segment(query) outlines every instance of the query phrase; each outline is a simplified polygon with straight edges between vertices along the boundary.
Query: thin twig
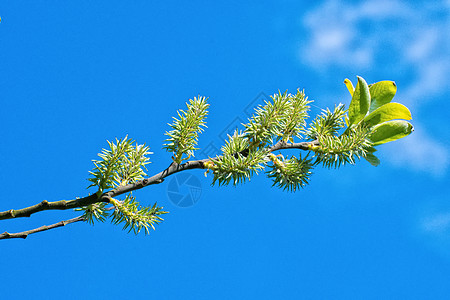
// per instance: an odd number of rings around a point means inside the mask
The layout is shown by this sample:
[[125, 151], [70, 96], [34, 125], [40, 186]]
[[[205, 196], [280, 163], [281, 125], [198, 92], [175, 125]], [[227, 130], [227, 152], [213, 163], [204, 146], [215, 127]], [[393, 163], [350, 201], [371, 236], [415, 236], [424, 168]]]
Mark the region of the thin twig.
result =
[[50, 225], [45, 225], [38, 228], [26, 231], [15, 233], [11, 233], [5, 232], [1, 234], [0, 235], [0, 239], [7, 239], [20, 238], [25, 239], [29, 236], [28, 235], [60, 227], [73, 223], [81, 221], [85, 221], [83, 216], [80, 216], [75, 218], [63, 221]]

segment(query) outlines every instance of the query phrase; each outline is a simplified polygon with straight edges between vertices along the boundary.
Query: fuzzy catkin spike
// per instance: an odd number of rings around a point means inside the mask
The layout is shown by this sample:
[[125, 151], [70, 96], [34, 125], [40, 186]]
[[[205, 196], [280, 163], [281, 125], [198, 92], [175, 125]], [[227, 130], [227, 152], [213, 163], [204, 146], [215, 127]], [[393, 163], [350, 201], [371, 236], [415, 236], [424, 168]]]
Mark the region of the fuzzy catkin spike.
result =
[[117, 224], [123, 223], [123, 230], [128, 229], [128, 232], [133, 231], [137, 235], [143, 227], [145, 229], [144, 233], [148, 235], [150, 227], [155, 230], [154, 225], [159, 223], [164, 220], [159, 216], [168, 212], [162, 210], [162, 207], [157, 207], [156, 202], [153, 206], [140, 208], [138, 203], [135, 200], [135, 196], [127, 195], [124, 201], [120, 201], [111, 199], [110, 203], [114, 205], [115, 209], [113, 214], [112, 223]]
[[88, 187], [96, 186], [98, 190], [97, 194], [101, 195], [104, 191], [141, 180], [146, 176], [146, 165], [151, 162], [147, 156], [153, 153], [149, 151], [149, 147], [144, 145], [138, 145], [135, 141], [130, 139], [126, 136], [124, 139], [120, 140], [116, 138], [115, 142], [107, 141], [110, 149], [102, 149], [102, 152], [97, 155], [102, 159], [100, 160], [93, 160], [95, 167], [90, 173], [92, 177], [88, 179], [92, 184]]
[[170, 152], [172, 152], [174, 161], [179, 164], [184, 160], [186, 160], [194, 156], [194, 150], [197, 150], [196, 146], [198, 142], [199, 133], [202, 133], [206, 124], [205, 120], [208, 113], [207, 108], [208, 110], [209, 105], [206, 97], [198, 96], [186, 103], [187, 107], [187, 111], [181, 110], [177, 111], [178, 119], [173, 117], [173, 123], [168, 125], [173, 129], [165, 134], [170, 138], [166, 139], [166, 140], [163, 148]]

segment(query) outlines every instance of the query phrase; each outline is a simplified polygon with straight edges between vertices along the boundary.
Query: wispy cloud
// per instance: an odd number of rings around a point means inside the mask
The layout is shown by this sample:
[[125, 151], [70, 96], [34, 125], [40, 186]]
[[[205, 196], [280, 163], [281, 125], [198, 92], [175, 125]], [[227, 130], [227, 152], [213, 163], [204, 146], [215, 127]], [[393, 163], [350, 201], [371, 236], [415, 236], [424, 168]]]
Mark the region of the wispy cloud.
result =
[[[450, 86], [447, 81], [450, 76], [450, 17], [450, 1], [426, 1], [413, 3], [399, 0], [366, 1], [356, 3], [340, 0], [326, 0], [303, 16], [303, 26], [308, 38], [299, 51], [301, 62], [322, 72], [336, 71], [353, 72], [358, 69], [359, 74], [376, 77], [381, 76], [387, 80], [386, 76], [400, 80], [403, 85], [397, 96], [398, 101], [403, 103], [416, 112], [440, 97], [450, 93]], [[400, 146], [402, 157], [393, 155], [395, 164], [407, 166], [439, 176], [445, 175], [450, 163], [448, 149], [425, 130], [426, 121], [420, 129], [400, 143], [396, 144], [397, 154]]]
[[[450, 33], [448, 29], [449, 23], [449, 12], [448, 5], [443, 2], [437, 2], [432, 5], [426, 2], [422, 4], [391, 0], [374, 1], [368, 1], [355, 4], [340, 0], [326, 0], [314, 10], [305, 13], [303, 17], [303, 25], [308, 35], [307, 43], [302, 45], [300, 56], [302, 61], [318, 69], [337, 67], [347, 68], [358, 67], [367, 67], [377, 63], [377, 68], [391, 68], [403, 69], [407, 67], [416, 70], [417, 74], [430, 61], [444, 61], [448, 57]], [[384, 61], [384, 66], [379, 64]]]
[[450, 233], [450, 213], [440, 213], [423, 219], [422, 224], [422, 229], [428, 233], [437, 234]]
[[431, 138], [423, 129], [423, 126], [419, 124], [415, 124], [417, 129], [409, 136], [394, 143], [385, 145], [387, 152], [390, 153], [389, 158], [390, 162], [395, 165], [409, 168], [414, 170], [431, 174], [436, 177], [442, 177], [447, 173], [450, 163], [448, 151], [444, 144]]
[[446, 199], [436, 199], [428, 199], [428, 201], [417, 207], [417, 215], [412, 219], [411, 228], [413, 237], [419, 239], [420, 242], [438, 253], [445, 258], [450, 259], [450, 212], [449, 207], [445, 200]]
[[412, 11], [409, 7], [398, 1], [387, 1], [377, 2], [369, 1], [358, 4], [351, 4], [347, 1], [333, 0], [328, 0], [314, 10], [307, 13], [304, 17], [303, 25], [311, 37], [306, 47], [302, 47], [300, 55], [312, 66], [320, 69], [338, 66], [345, 67], [367, 67], [374, 63], [378, 51], [383, 50], [382, 45], [388, 43], [396, 43], [398, 39], [392, 39], [396, 34], [390, 30], [386, 30], [397, 22], [402, 23], [412, 17]]
[[407, 94], [410, 104], [423, 98], [423, 94], [439, 94], [449, 91], [449, 85], [445, 84], [446, 76], [450, 74], [450, 63], [448, 58], [450, 51], [450, 10], [447, 2], [434, 2], [430, 4], [426, 1], [422, 4], [416, 2], [412, 4], [401, 1], [367, 1], [355, 4], [340, 0], [328, 0], [303, 16], [303, 25], [309, 37], [300, 50], [301, 61], [320, 70], [326, 70], [331, 68], [377, 70], [390, 74], [395, 73], [410, 77]]

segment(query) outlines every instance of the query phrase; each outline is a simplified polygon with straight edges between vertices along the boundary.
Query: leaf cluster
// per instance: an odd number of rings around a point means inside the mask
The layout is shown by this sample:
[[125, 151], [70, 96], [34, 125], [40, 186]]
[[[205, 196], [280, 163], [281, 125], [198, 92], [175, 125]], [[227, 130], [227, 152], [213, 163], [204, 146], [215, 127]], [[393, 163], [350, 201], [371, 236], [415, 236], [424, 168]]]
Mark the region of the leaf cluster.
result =
[[[349, 79], [343, 80], [352, 96], [348, 114], [349, 124], [348, 130], [360, 127], [364, 127], [369, 128], [370, 132], [367, 138], [373, 146], [377, 146], [389, 142], [402, 138], [412, 133], [414, 129], [413, 125], [405, 120], [411, 120], [411, 113], [405, 106], [399, 103], [391, 102], [396, 93], [397, 89], [395, 82], [391, 81], [382, 81], [369, 85], [366, 82], [363, 78], [358, 76], [358, 81], [355, 89]], [[364, 155], [371, 164], [378, 165], [379, 161], [372, 153], [376, 150], [372, 148]]]

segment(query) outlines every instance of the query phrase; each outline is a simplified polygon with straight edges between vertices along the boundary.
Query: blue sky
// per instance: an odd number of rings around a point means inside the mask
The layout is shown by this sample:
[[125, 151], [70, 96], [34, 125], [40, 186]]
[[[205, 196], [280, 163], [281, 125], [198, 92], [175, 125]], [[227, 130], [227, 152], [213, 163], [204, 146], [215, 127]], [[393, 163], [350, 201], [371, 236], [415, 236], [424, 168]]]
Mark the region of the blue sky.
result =
[[[152, 147], [150, 175], [163, 170], [170, 162], [170, 154], [161, 149], [168, 121], [187, 100], [199, 94], [210, 97], [208, 128], [200, 139], [199, 146], [220, 145], [220, 134], [235, 118], [244, 118], [246, 107], [265, 94], [300, 88], [316, 103], [311, 112], [342, 102], [348, 105], [350, 99], [342, 80], [362, 76], [369, 82], [395, 79], [398, 89], [395, 100], [411, 108], [415, 132], [407, 138], [378, 148], [381, 165], [375, 168], [364, 161], [336, 170], [317, 168], [308, 187], [294, 194], [271, 188], [271, 182], [263, 176], [254, 177], [248, 184], [236, 187], [210, 187], [211, 177], [205, 178], [200, 170], [188, 173], [201, 182], [201, 196], [194, 205], [183, 209], [170, 202], [167, 189], [170, 181], [138, 191], [136, 195], [145, 206], [157, 202], [171, 212], [150, 236], [128, 234], [110, 223], [91, 225], [80, 223], [30, 236], [27, 240], [1, 241], [2, 271], [0, 277], [3, 294], [8, 299], [150, 298], [171, 299], [322, 299], [357, 298], [448, 299], [450, 291], [450, 229], [448, 100], [450, 67], [449, 1], [268, 1], [186, 2], [154, 3], [150, 1], [5, 1], [0, 2], [0, 134], [1, 180], [3, 187], [0, 210], [29, 206], [45, 199], [51, 201], [86, 196], [91, 162], [107, 141], [127, 135]], [[16, 232], [78, 216], [72, 211], [38, 213], [29, 219], [2, 221], [0, 231]]]

